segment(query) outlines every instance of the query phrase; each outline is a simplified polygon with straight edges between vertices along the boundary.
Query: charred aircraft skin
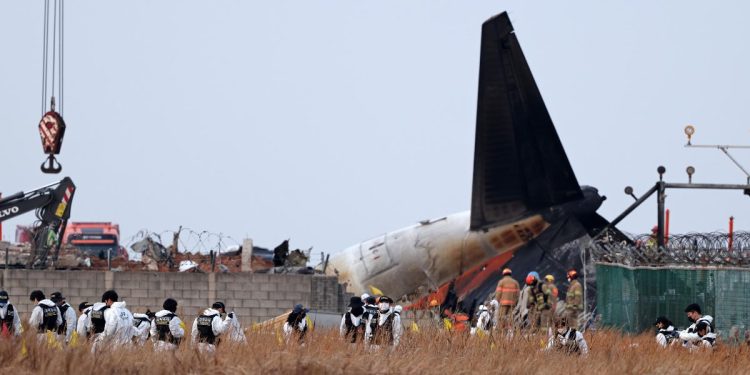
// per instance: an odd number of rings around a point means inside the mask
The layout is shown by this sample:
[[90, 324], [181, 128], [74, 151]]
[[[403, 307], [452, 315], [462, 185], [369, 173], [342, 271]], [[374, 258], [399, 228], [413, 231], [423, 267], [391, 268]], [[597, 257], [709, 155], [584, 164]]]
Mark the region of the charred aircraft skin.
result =
[[[454, 279], [503, 255], [508, 259], [503, 265], [513, 266], [519, 278], [533, 270], [564, 275], [566, 266], [575, 266], [568, 261], [554, 260], [551, 251], [580, 238], [606, 225], [606, 221], [597, 219], [596, 210], [604, 200], [594, 188], [584, 187], [586, 199], [544, 210], [511, 223], [477, 231], [470, 229], [470, 212], [466, 211], [421, 223], [382, 235], [350, 247], [332, 256], [326, 273], [338, 276], [339, 280], [347, 285], [347, 291], [356, 294], [370, 292], [369, 287], [373, 286], [390, 295], [398, 297], [405, 296], [410, 300], [418, 296], [420, 290], [424, 292], [437, 289]], [[477, 300], [482, 301], [494, 288], [501, 275], [498, 269], [493, 269], [478, 284], [468, 285], [459, 284], [457, 292], [460, 299]], [[596, 224], [592, 226], [582, 223], [596, 220]], [[577, 258], [577, 254], [565, 254], [569, 257]]]
[[466, 211], [435, 220], [428, 221], [374, 238], [351, 247], [331, 258], [328, 272], [338, 275], [340, 281], [346, 283], [348, 291], [359, 294], [366, 292], [369, 286], [374, 286], [390, 295], [397, 296], [410, 295], [421, 287], [425, 290], [434, 289], [456, 277], [471, 267], [518, 248], [544, 231], [550, 225], [538, 214], [510, 224], [489, 229], [485, 231], [469, 231], [470, 212]]
[[531, 270], [553, 274], [562, 280], [567, 267], [580, 267], [580, 242], [609, 223], [596, 213], [605, 198], [594, 188], [579, 185], [518, 41], [507, 14], [502, 12], [483, 23], [482, 28], [471, 211], [455, 214], [388, 233], [353, 246], [331, 257], [327, 273], [337, 275], [351, 293], [365, 293], [373, 286], [393, 297], [407, 296], [411, 301], [436, 289], [443, 290], [451, 280], [459, 299], [470, 305], [482, 302], [493, 291], [502, 267], [512, 266], [516, 278], [521, 279]]

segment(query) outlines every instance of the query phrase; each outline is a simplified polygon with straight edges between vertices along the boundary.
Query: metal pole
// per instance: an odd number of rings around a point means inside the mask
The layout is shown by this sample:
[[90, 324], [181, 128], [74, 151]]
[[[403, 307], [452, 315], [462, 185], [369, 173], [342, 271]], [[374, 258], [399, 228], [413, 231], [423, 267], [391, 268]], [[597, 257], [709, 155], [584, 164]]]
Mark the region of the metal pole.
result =
[[650, 197], [657, 189], [659, 185], [655, 185], [650, 189], [632, 204], [616, 218], [612, 221], [604, 228], [598, 233], [592, 237], [592, 240], [595, 240], [605, 233], [611, 228], [615, 226], [633, 211]]
[[108, 248], [107, 251], [107, 260], [108, 270], [111, 271], [111, 248]]
[[657, 245], [657, 248], [664, 248], [665, 218], [665, 184], [662, 180], [657, 183], [658, 196], [657, 194], [657, 224], [658, 228], [656, 241]]

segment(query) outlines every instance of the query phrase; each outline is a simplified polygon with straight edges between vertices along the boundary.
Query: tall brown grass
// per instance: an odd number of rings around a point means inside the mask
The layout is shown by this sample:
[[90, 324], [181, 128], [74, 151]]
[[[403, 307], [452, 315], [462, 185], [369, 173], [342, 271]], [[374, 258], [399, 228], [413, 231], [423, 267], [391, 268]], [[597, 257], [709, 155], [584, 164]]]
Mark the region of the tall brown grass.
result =
[[222, 343], [214, 355], [200, 354], [186, 341], [176, 352], [154, 353], [149, 342], [145, 346], [108, 351], [93, 355], [87, 343], [71, 348], [53, 349], [29, 334], [24, 337], [26, 352], [22, 353], [20, 340], [0, 339], [0, 368], [3, 374], [56, 374], [60, 373], [93, 374], [111, 373], [134, 374], [298, 374], [352, 374], [357, 373], [460, 374], [497, 373], [520, 374], [557, 374], [574, 372], [584, 374], [620, 374], [624, 373], [655, 374], [715, 373], [730, 374], [750, 372], [750, 351], [747, 347], [719, 346], [712, 352], [689, 352], [680, 347], [659, 350], [652, 335], [625, 336], [613, 331], [586, 332], [585, 336], [591, 349], [589, 356], [579, 357], [541, 350], [546, 338], [543, 334], [526, 337], [484, 339], [426, 329], [418, 333], [406, 332], [400, 347], [393, 352], [389, 350], [367, 351], [362, 346], [344, 343], [335, 331], [319, 329], [310, 333], [304, 346], [294, 344], [286, 345], [275, 332], [249, 332], [247, 345]]

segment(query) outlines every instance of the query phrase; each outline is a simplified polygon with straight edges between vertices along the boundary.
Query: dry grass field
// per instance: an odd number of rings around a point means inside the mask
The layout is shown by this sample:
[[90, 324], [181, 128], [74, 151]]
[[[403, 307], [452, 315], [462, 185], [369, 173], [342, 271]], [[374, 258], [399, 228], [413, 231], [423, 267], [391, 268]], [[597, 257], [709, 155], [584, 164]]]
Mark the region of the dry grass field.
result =
[[681, 348], [657, 349], [652, 335], [623, 336], [618, 333], [606, 331], [591, 332], [584, 334], [592, 351], [587, 357], [570, 356], [560, 353], [548, 353], [541, 350], [545, 337], [541, 335], [511, 340], [490, 340], [425, 330], [419, 333], [407, 332], [398, 350], [364, 351], [361, 347], [343, 343], [333, 330], [318, 330], [310, 333], [306, 346], [283, 344], [274, 333], [255, 332], [248, 335], [249, 344], [241, 346], [222, 343], [215, 355], [200, 354], [185, 342], [176, 353], [152, 353], [151, 344], [92, 355], [88, 344], [62, 349], [49, 348], [46, 343], [40, 343], [32, 336], [25, 338], [26, 352], [22, 353], [20, 340], [0, 340], [0, 369], [3, 374], [52, 374], [65, 373], [88, 374], [122, 373], [127, 374], [343, 374], [399, 373], [464, 374], [497, 373], [522, 374], [621, 374], [626, 373], [649, 374], [727, 374], [750, 373], [750, 350], [746, 347], [734, 347], [722, 345], [712, 352], [689, 353]]

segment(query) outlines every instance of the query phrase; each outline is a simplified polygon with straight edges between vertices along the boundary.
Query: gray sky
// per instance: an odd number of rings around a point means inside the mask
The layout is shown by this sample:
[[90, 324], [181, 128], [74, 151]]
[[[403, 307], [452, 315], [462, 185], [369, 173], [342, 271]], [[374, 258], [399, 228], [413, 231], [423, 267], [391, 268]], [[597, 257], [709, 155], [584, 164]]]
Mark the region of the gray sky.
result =
[[[65, 8], [65, 118], [68, 128], [59, 161], [78, 186], [71, 219], [120, 222], [124, 240], [144, 228], [157, 232], [182, 226], [240, 237], [251, 236], [257, 245], [272, 246], [289, 237], [293, 246], [334, 252], [354, 243], [429, 218], [469, 209], [470, 199], [481, 22], [506, 9], [580, 183], [595, 186], [609, 198], [599, 212], [611, 220], [633, 201], [621, 192], [630, 183], [641, 194], [655, 182], [657, 165], [666, 165], [668, 180], [686, 181], [684, 170], [689, 163], [696, 167], [695, 181], [743, 183], [745, 177], [717, 150], [684, 150], [683, 126], [689, 123], [697, 127], [695, 143], [750, 143], [750, 128], [747, 123], [750, 80], [749, 2], [648, 1], [586, 1], [427, 1], [275, 1], [261, 2], [227, 1], [68, 1]], [[36, 187], [58, 179], [38, 171], [43, 155], [36, 127], [40, 117], [41, 86], [42, 0], [3, 2], [0, 6], [0, 134], [1, 191], [8, 193]], [[735, 215], [737, 229], [750, 228], [750, 198], [737, 193], [671, 191], [666, 203], [672, 212], [672, 232], [724, 230], [728, 216]], [[646, 232], [655, 222], [654, 200], [620, 225], [625, 231]], [[5, 223], [5, 239], [11, 239], [16, 224], [32, 222], [32, 213]], [[750, 168], [750, 151], [737, 150], [734, 155]]]

